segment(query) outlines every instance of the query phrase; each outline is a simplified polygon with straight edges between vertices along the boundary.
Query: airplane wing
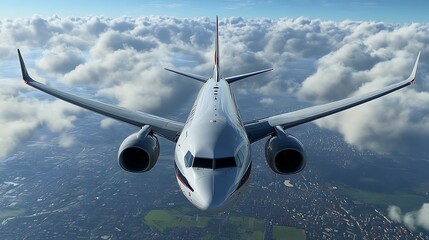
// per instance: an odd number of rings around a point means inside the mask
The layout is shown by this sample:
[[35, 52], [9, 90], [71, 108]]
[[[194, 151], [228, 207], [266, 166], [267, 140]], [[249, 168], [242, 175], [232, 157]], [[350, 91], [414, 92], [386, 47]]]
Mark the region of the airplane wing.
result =
[[137, 126], [142, 127], [145, 125], [150, 125], [152, 130], [154, 133], [172, 141], [176, 141], [184, 126], [184, 123], [167, 119], [138, 111], [132, 111], [127, 109], [93, 100], [87, 99], [71, 94], [55, 89], [32, 79], [28, 73], [19, 49], [18, 50], [19, 60], [20, 62], [23, 79], [25, 83], [39, 90], [70, 103], [111, 118]]
[[342, 111], [356, 106], [383, 96], [398, 90], [411, 84], [415, 81], [417, 68], [420, 56], [420, 52], [419, 52], [411, 74], [406, 80], [388, 86], [381, 89], [370, 92], [366, 94], [352, 97], [329, 103], [282, 114], [256, 120], [249, 121], [244, 123], [245, 128], [250, 142], [255, 142], [273, 133], [274, 133], [276, 125], [285, 128], [290, 128], [305, 123]]

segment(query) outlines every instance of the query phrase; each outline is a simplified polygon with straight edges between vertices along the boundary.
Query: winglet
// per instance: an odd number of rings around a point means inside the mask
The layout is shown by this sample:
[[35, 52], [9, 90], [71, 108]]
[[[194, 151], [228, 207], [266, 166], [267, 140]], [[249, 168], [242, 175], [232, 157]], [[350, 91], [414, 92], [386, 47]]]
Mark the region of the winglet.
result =
[[23, 80], [28, 84], [30, 82], [34, 82], [34, 81], [30, 76], [27, 71], [25, 64], [19, 49], [17, 49], [19, 58], [20, 64]]
[[416, 60], [412, 71], [409, 77], [408, 76], [408, 80], [410, 84], [414, 83], [414, 82], [416, 78], [416, 74], [419, 61], [421, 52], [419, 51], [418, 55]]

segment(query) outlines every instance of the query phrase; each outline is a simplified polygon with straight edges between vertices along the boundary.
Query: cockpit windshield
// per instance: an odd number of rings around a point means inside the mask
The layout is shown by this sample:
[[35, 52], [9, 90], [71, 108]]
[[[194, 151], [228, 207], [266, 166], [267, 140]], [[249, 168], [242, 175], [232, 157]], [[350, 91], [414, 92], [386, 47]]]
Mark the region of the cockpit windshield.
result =
[[224, 168], [233, 167], [237, 167], [236, 162], [234, 157], [227, 157], [225, 158], [221, 158], [215, 159], [215, 169]]
[[237, 165], [234, 157], [217, 158], [213, 159], [209, 158], [205, 158], [195, 157], [193, 162], [192, 167], [200, 168], [215, 169], [225, 168], [232, 167], [237, 167]]
[[194, 161], [192, 166], [198, 168], [207, 168], [212, 169], [213, 167], [213, 159], [207, 158], [201, 158], [197, 157], [193, 159], [195, 160]]

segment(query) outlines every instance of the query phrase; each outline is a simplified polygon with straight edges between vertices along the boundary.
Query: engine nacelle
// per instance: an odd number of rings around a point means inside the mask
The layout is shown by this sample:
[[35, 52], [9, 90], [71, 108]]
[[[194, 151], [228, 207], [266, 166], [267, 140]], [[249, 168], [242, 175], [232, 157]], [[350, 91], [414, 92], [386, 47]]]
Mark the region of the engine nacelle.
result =
[[148, 171], [152, 169], [156, 163], [159, 156], [160, 150], [159, 143], [156, 137], [150, 134], [150, 128], [145, 126], [139, 132], [132, 134], [125, 139], [122, 143], [119, 149], [118, 154], [118, 162], [121, 167], [125, 170], [131, 172], [144, 172]]
[[297, 173], [303, 170], [306, 164], [306, 158], [304, 148], [302, 144], [298, 139], [291, 135], [286, 133], [282, 130], [276, 130], [276, 135], [272, 136], [266, 143], [265, 148], [265, 154], [267, 162], [271, 169], [276, 173], [285, 175]]

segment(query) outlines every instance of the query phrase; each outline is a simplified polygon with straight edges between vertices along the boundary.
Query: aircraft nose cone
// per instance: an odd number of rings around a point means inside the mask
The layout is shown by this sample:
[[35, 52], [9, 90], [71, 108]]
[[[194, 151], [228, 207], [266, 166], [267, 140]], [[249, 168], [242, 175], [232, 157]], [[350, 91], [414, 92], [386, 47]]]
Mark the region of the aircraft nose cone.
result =
[[203, 210], [216, 211], [224, 209], [228, 205], [230, 193], [229, 191], [231, 184], [227, 177], [223, 175], [218, 175], [216, 176], [209, 176], [200, 178], [198, 182], [198, 189], [199, 195], [197, 201], [197, 207]]

